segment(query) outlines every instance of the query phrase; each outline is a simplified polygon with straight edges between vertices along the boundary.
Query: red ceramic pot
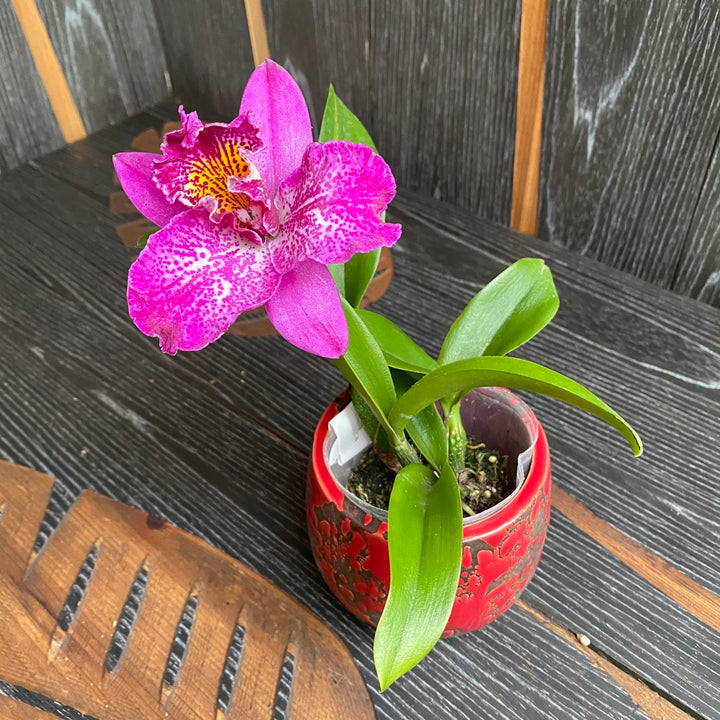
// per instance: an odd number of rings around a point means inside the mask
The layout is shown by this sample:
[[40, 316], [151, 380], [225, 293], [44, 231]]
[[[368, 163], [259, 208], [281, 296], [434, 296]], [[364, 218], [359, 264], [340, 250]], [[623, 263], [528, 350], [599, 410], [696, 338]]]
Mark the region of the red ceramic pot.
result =
[[[463, 402], [462, 415], [466, 430], [502, 453], [511, 455], [534, 443], [529, 468], [513, 494], [499, 505], [464, 521], [462, 569], [455, 602], [444, 635], [466, 632], [481, 628], [509, 608], [531, 579], [539, 561], [550, 516], [550, 461], [547, 441], [543, 430], [528, 407], [516, 396], [503, 388], [481, 388]], [[325, 581], [344, 606], [364, 620], [376, 626], [386, 601], [390, 578], [387, 542], [387, 514], [355, 497], [335, 477], [328, 467], [328, 423], [348, 401], [342, 396], [326, 409], [316, 429], [307, 485], [307, 516], [310, 541], [316, 562]], [[479, 418], [476, 406], [468, 408], [479, 397], [484, 406]]]

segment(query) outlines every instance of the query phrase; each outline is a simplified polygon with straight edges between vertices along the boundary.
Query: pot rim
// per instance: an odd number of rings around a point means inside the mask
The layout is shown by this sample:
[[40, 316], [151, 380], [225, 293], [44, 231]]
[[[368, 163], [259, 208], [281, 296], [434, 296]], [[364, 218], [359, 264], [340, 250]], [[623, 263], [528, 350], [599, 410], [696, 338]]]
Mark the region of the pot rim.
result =
[[[542, 491], [543, 485], [549, 472], [550, 459], [548, 441], [543, 427], [528, 408], [537, 428], [537, 436], [530, 466], [524, 481], [509, 499], [508, 503], [486, 517], [481, 513], [464, 519], [463, 528], [463, 537], [478, 537], [478, 528], [482, 528], [481, 534], [496, 532], [516, 520], [520, 511], [531, 503], [533, 497]], [[311, 458], [312, 466], [316, 480], [322, 487], [323, 491], [341, 507], [347, 496], [325, 462], [324, 447], [328, 431], [328, 422], [339, 412], [337, 399], [325, 409], [319, 420], [315, 430]], [[381, 530], [387, 529], [387, 522], [383, 519]], [[372, 517], [368, 512], [366, 524]], [[503, 388], [507, 392], [514, 395], [511, 391]], [[358, 504], [363, 502], [358, 498]]]

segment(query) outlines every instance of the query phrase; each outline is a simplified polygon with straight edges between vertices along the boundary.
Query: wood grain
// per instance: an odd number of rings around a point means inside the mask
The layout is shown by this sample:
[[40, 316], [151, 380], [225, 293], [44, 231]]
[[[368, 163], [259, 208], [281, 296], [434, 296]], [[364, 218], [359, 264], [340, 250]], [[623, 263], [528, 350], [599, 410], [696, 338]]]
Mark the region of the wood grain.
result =
[[[720, 127], [720, 6], [701, 3], [690, 8], [679, 0], [663, 3], [593, 3], [586, 0], [563, 0], [549, 7], [539, 222], [539, 235], [556, 244], [571, 248], [664, 287], [699, 292], [711, 274], [718, 240], [709, 221], [702, 221], [696, 212]], [[693, 253], [700, 251], [705, 259], [695, 277]], [[711, 212], [711, 201], [698, 210]]]
[[593, 650], [588, 644], [589, 638], [581, 634], [578, 637], [520, 599], [517, 604], [524, 611], [529, 613], [534, 617], [545, 627], [557, 633], [590, 658], [594, 665], [612, 677], [618, 684], [635, 702], [638, 710], [652, 720], [690, 720], [693, 716], [684, 711], [630, 674], [622, 670], [607, 659]]
[[36, 0], [41, 15], [78, 110], [86, 128], [96, 130], [118, 121], [150, 104], [156, 103], [168, 94], [169, 90], [165, 74], [166, 66], [158, 31], [150, 0], [134, 0], [127, 2], [115, 0]]
[[246, 15], [255, 66], [257, 66], [270, 57], [266, 27], [262, 7], [260, 0], [245, 0], [245, 5]]
[[720, 598], [675, 568], [642, 545], [628, 537], [606, 522], [595, 515], [562, 488], [555, 484], [553, 488], [553, 506], [580, 528], [653, 585], [678, 603], [711, 628], [720, 634]]
[[369, 77], [371, 105], [371, 130], [379, 150], [389, 162], [401, 186], [438, 199], [446, 200], [488, 219], [508, 224], [510, 218], [516, 115], [520, 2], [441, 3], [404, 0], [397, 2], [380, 2], [372, 4], [369, 44]]
[[253, 56], [245, 7], [243, 0], [221, 0], [209, 3], [204, 0], [186, 0], [181, 5], [171, 0], [152, 0], [174, 92], [186, 105], [187, 109], [197, 109], [203, 121], [228, 120], [236, 116], [245, 84], [254, 67]]
[[511, 219], [510, 224], [513, 229], [535, 236], [537, 228], [537, 210], [539, 187], [545, 57], [545, 32], [547, 17], [547, 0], [523, 0], [521, 14], [520, 45], [518, 79], [518, 84]]
[[33, 707], [7, 697], [0, 695], [0, 713], [4, 720], [52, 720], [55, 716]]
[[[199, 540], [158, 519], [94, 493], [84, 492], [26, 572], [17, 577], [17, 559], [28, 557], [40, 518], [38, 514], [53, 482], [47, 477], [0, 461], [0, 494], [9, 502], [5, 513], [13, 525], [3, 529], [3, 556], [0, 560], [0, 630], [8, 648], [0, 656], [0, 674], [3, 680], [64, 703], [99, 720], [172, 717], [205, 720], [215, 717], [219, 683], [230, 640], [240, 613], [247, 626], [237, 683], [226, 717], [268, 719], [273, 716], [280, 667], [290, 638], [297, 672], [287, 710], [297, 719], [373, 718], [373, 711], [365, 686], [348, 653], [336, 636], [305, 608], [257, 574]], [[105, 661], [113, 631], [136, 573], [141, 566], [149, 568], [150, 579], [125, 647], [111, 676], [106, 676]], [[89, 547], [97, 547], [97, 562], [69, 628], [63, 628], [62, 640], [48, 662], [48, 640], [58, 633], [55, 624]], [[198, 596], [196, 615], [183, 642], [184, 655], [174, 684], [161, 694], [161, 681], [182, 606], [191, 592]], [[23, 533], [11, 531], [21, 519]]]
[[[109, 156], [127, 147], [145, 123], [160, 128], [164, 113], [153, 111], [58, 152], [0, 182], [0, 220], [4, 229], [0, 267], [1, 387], [5, 398], [0, 413], [0, 456], [52, 472], [58, 478], [43, 525], [45, 537], [82, 490], [89, 487], [146, 509], [202, 537], [265, 576], [308, 605], [339, 633], [361, 668], [381, 720], [430, 716], [443, 720], [476, 718], [479, 706], [484, 716], [568, 720], [597, 718], [598, 706], [606, 718], [628, 718], [636, 711], [633, 699], [579, 650], [523, 612], [512, 611], [482, 633], [444, 641], [407, 679], [379, 695], [372, 670], [372, 632], [347, 616], [322, 585], [307, 546], [303, 507], [305, 463], [315, 420], [343, 382], [323, 360], [300, 353], [276, 338], [226, 338], [201, 352], [169, 359], [129, 324], [124, 299], [128, 253], [116, 238], [108, 197], [114, 189]], [[517, 254], [540, 248], [512, 233], [423, 198], [417, 203], [434, 217], [427, 225], [407, 213], [416, 206], [404, 195], [394, 213], [405, 223], [405, 239], [396, 259], [396, 274], [382, 309], [435, 349], [451, 317], [482, 281]], [[654, 680], [686, 678], [674, 660], [684, 648], [698, 653], [685, 664], [697, 677], [676, 692], [684, 701], [711, 697], [715, 675], [703, 666], [712, 645], [707, 627], [673, 611], [674, 602], [632, 584], [633, 573], [620, 563], [608, 565], [608, 583], [633, 589], [631, 609], [641, 606], [647, 623], [615, 626], [603, 616], [606, 634], [598, 643], [606, 648], [629, 627], [638, 629], [634, 655], [655, 661], [646, 676]], [[595, 543], [580, 532], [569, 540], [556, 530], [547, 547], [549, 576], [543, 569], [527, 591], [542, 604], [549, 594], [556, 603], [594, 616], [598, 610], [591, 602], [573, 602], [579, 595], [571, 581], [578, 571], [576, 553], [591, 552]], [[547, 358], [569, 353], [567, 338], [562, 334], [543, 352]], [[548, 430], [563, 428], [566, 411], [546, 413]], [[607, 429], [580, 425], [592, 442], [608, 440]], [[659, 633], [674, 655], [668, 658], [651, 648]], [[468, 233], [455, 229], [452, 223], [466, 220], [483, 229]], [[603, 591], [592, 585], [594, 562], [582, 579], [591, 594]], [[593, 287], [591, 306], [608, 296]], [[674, 298], [662, 314], [673, 320]], [[566, 481], [573, 473], [557, 463]], [[627, 661], [621, 646], [613, 655]], [[618, 281], [618, 288], [638, 286]]]
[[0, 66], [3, 70], [0, 74], [0, 173], [16, 166], [35, 154], [48, 152], [65, 144], [63, 137], [17, 16], [11, 4], [7, 2], [0, 5]]
[[65, 141], [72, 142], [86, 136], [86, 130], [69, 89], [53, 47], [34, 0], [11, 0], [46, 91]]
[[720, 230], [720, 153], [720, 146], [716, 141], [716, 146], [684, 244], [682, 257], [676, 272], [672, 287], [676, 291], [699, 299], [716, 307], [720, 307]]
[[[0, 249], [0, 368], [4, 401], [0, 415], [0, 456], [54, 473], [58, 478], [43, 526], [46, 536], [81, 490], [88, 487], [149, 510], [207, 539], [309, 605], [338, 632], [353, 653], [371, 689], [378, 719], [434, 716], [442, 720], [490, 717], [565, 719], [627, 718], [637, 711], [633, 697], [570, 642], [522, 611], [512, 611], [480, 633], [442, 642], [412, 674], [380, 696], [372, 668], [372, 634], [339, 609], [321, 583], [308, 550], [302, 510], [304, 467], [316, 417], [343, 383], [323, 360], [300, 353], [276, 338], [225, 338], [201, 352], [169, 359], [129, 324], [124, 297], [128, 253], [117, 240], [108, 198], [114, 187], [109, 159], [148, 126], [160, 128], [168, 113], [157, 109], [58, 152], [0, 182], [0, 215], [5, 237]], [[587, 259], [523, 236], [427, 198], [401, 192], [391, 218], [404, 224], [392, 285], [377, 307], [435, 352], [451, 320], [481, 284], [519, 256], [544, 254], [553, 270], [563, 304], [552, 326], [523, 350], [524, 357], [548, 364], [586, 383], [638, 426], [648, 446], [638, 463], [604, 425], [552, 400], [530, 399], [551, 438], [554, 477], [593, 512], [717, 594], [720, 577], [713, 552], [720, 509], [713, 482], [719, 464], [720, 352], [717, 310], [677, 296]], [[542, 562], [524, 598], [559, 626], [588, 635], [597, 650], [672, 701], [704, 718], [716, 717], [720, 685], [714, 633], [557, 512], [553, 520]], [[692, 473], [680, 476], [667, 461], [666, 437], [698, 447]], [[684, 331], [691, 318], [693, 335]]]

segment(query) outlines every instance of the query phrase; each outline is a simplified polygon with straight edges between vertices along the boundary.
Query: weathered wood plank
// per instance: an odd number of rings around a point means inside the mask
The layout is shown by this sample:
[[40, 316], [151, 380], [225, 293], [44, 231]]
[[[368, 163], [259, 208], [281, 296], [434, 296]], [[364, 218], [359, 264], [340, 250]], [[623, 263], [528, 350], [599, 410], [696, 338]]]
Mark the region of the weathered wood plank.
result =
[[[665, 287], [671, 287], [696, 248], [685, 240], [693, 232], [693, 215], [720, 128], [720, 9], [715, 3], [689, 6], [676, 0], [664, 3], [594, 3], [583, 0], [564, 0], [549, 6], [539, 226], [540, 236]], [[701, 237], [697, 243], [716, 244]]]
[[716, 143], [715, 149], [692, 221], [684, 243], [683, 254], [673, 284], [673, 289], [720, 308], [720, 145]]
[[150, 0], [133, 0], [129, 2], [113, 0], [37, 0], [37, 4], [78, 108], [87, 129], [91, 131], [104, 127], [162, 99], [170, 90], [166, 77], [166, 66], [158, 30]]
[[[168, 359], [130, 325], [124, 305], [124, 276], [129, 254], [115, 237], [106, 198], [76, 189], [49, 175], [54, 158], [46, 158], [35, 168], [15, 172], [2, 186], [0, 213], [6, 239], [0, 247], [0, 300], [3, 343], [0, 347], [0, 382], [5, 399], [0, 410], [0, 456], [54, 473], [60, 480], [54, 504], [65, 509], [80, 489], [88, 486], [165, 517], [206, 538], [281, 585], [320, 614], [347, 641], [371, 686], [379, 717], [475, 718], [480, 704], [486, 717], [595, 718], [600, 706], [604, 717], [627, 718], [635, 713], [635, 701], [573, 644], [522, 609], [514, 610], [481, 633], [444, 642], [414, 673], [380, 696], [371, 673], [371, 633], [340, 610], [321, 585], [306, 545], [302, 508], [304, 466], [312, 424], [325, 400], [342, 384], [322, 360], [306, 356], [274, 338], [226, 338], [201, 353]], [[422, 308], [435, 345], [452, 311], [466, 300], [476, 282], [507, 262], [506, 256], [528, 248], [524, 239], [500, 229], [470, 238], [455, 229], [449, 238], [436, 223], [425, 224], [398, 208], [395, 214], [406, 222], [406, 242], [397, 256], [400, 270], [385, 307], [397, 317], [410, 302]], [[632, 601], [654, 620], [668, 610], [663, 595], [641, 587]], [[692, 708], [711, 695], [713, 676], [699, 676], [680, 698]], [[572, 573], [579, 544], [560, 539], [555, 551], [560, 563]], [[712, 649], [707, 632], [701, 625], [677, 642], [687, 646]], [[634, 588], [622, 563], [610, 563], [607, 582]], [[673, 672], [673, 660], [648, 654], [648, 642], [639, 636], [639, 650], [663, 667], [653, 674]], [[438, 294], [429, 290], [422, 275], [426, 262], [432, 272], [446, 279]], [[566, 352], [567, 337], [561, 333], [544, 355]], [[111, 174], [108, 158], [96, 167], [99, 183]], [[607, 431], [588, 422], [589, 438], [607, 437]], [[562, 412], [546, 421], [559, 432], [565, 426]], [[423, 210], [431, 206], [447, 222], [447, 208], [422, 201]], [[563, 586], [553, 585], [553, 602], [564, 603]], [[422, 323], [406, 316], [402, 323], [416, 331]], [[58, 174], [68, 168], [66, 147]], [[292, 440], [289, 444], [278, 438], [277, 427]], [[680, 612], [675, 620], [686, 628], [688, 619]], [[602, 355], [590, 345], [589, 360]], [[101, 135], [109, 147], [113, 132]], [[608, 292], [594, 296], [595, 307]]]
[[236, 116], [244, 87], [254, 66], [245, 10], [243, 0], [221, 0], [209, 3], [204, 0], [188, 0], [180, 4], [171, 0], [152, 0], [174, 92], [185, 102], [188, 109], [196, 109], [205, 121], [228, 119]]
[[511, 203], [517, 85], [520, 2], [442, 3], [405, 1], [399, 2], [380, 2], [372, 4], [369, 55], [369, 76], [373, 135], [382, 154], [388, 159], [400, 186], [459, 205], [487, 219], [509, 224]]
[[63, 145], [64, 141], [51, 106], [14, 10], [11, 0], [1, 0], [0, 5], [0, 101], [0, 173], [16, 166], [33, 156], [47, 152]]

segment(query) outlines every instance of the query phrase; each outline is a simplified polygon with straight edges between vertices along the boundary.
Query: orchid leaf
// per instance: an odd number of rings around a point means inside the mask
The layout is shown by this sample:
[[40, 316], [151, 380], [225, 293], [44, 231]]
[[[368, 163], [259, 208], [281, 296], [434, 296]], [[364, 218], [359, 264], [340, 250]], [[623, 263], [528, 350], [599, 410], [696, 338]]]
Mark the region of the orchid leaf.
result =
[[367, 310], [358, 310], [358, 315], [375, 338], [381, 348], [389, 366], [410, 372], [420, 373], [424, 374], [436, 368], [439, 364], [420, 347], [394, 323], [383, 316]]
[[[413, 442], [422, 455], [438, 472], [448, 459], [448, 438], [444, 422], [435, 404], [430, 404], [411, 419], [407, 426], [407, 432]], [[416, 380], [407, 373], [399, 370], [392, 370], [396, 393], [400, 395], [408, 390]]]
[[385, 689], [399, 677], [417, 664], [432, 648], [440, 637], [448, 621], [456, 595], [461, 563], [462, 545], [462, 513], [458, 485], [454, 474], [446, 462], [438, 479], [428, 466], [414, 464], [405, 466], [396, 477], [389, 504], [388, 519], [388, 541], [391, 576], [389, 596], [375, 635], [374, 654], [381, 690]]
[[[318, 141], [345, 140], [369, 146], [376, 151], [375, 146], [368, 132], [360, 121], [337, 96], [332, 85], [330, 85]], [[356, 254], [344, 265], [334, 266], [330, 268], [339, 290], [353, 307], [358, 307], [377, 268], [380, 255], [380, 248], [370, 252]]]
[[549, 323], [560, 305], [549, 268], [540, 259], [524, 258], [514, 263], [482, 289], [468, 304], [449, 330], [440, 353], [439, 362], [443, 364], [485, 355], [500, 356], [508, 353], [530, 339]]
[[401, 433], [416, 414], [438, 400], [456, 394], [463, 394], [477, 386], [500, 386], [536, 392], [561, 400], [593, 414], [602, 419], [621, 433], [628, 443], [636, 456], [642, 453], [642, 442], [631, 426], [615, 411], [580, 384], [550, 369], [522, 359], [506, 357], [483, 357], [457, 361], [440, 367], [419, 380], [398, 399], [387, 417], [395, 433]]
[[341, 296], [343, 307], [348, 324], [349, 338], [348, 348], [345, 355], [333, 361], [356, 391], [361, 394], [383, 426], [389, 428], [387, 414], [395, 401], [396, 395], [391, 374], [381, 350], [372, 335], [358, 316], [356, 310]]
[[330, 264], [327, 266], [341, 296], [345, 296], [345, 264]]
[[370, 406], [360, 393], [351, 388], [352, 401], [356, 411], [368, 436], [372, 439], [374, 448], [381, 451], [390, 451], [391, 448], [387, 432], [380, 423]]
[[377, 151], [375, 146], [369, 134], [361, 122], [337, 96], [332, 85], [330, 85], [319, 134], [319, 142], [325, 142], [335, 140], [345, 140], [366, 145]]
[[352, 305], [357, 308], [360, 304], [377, 269], [380, 257], [381, 249], [379, 248], [366, 253], [356, 253], [345, 265], [345, 296]]

